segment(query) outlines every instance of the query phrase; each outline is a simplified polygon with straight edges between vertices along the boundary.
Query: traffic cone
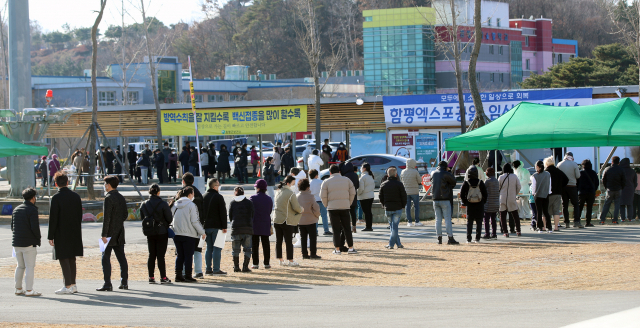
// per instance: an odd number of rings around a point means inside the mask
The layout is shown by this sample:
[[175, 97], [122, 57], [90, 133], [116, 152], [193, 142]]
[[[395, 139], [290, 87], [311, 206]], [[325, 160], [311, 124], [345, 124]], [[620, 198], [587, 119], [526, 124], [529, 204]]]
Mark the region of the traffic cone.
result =
[[[260, 178], [261, 178], [261, 170], [259, 169], [258, 174], [257, 172], [257, 177]], [[258, 169], [259, 168], [261, 167], [262, 163], [262, 161], [259, 161], [258, 165]]]

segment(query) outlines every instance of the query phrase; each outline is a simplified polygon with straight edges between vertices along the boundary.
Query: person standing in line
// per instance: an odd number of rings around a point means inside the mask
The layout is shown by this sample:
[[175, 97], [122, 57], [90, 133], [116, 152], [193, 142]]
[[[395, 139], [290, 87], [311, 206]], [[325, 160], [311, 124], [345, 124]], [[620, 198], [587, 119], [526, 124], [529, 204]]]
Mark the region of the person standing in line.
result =
[[42, 156], [41, 161], [39, 167], [40, 173], [41, 171], [41, 180], [42, 178], [41, 185], [42, 187], [46, 187], [50, 178], [49, 174], [48, 173], [48, 165], [47, 158], [46, 156]]
[[329, 139], [324, 139], [324, 144], [322, 146], [323, 152], [325, 149], [327, 150], [330, 155], [332, 151], [332, 147], [330, 145]]
[[244, 180], [244, 183], [248, 184], [249, 182], [249, 178], [248, 171], [247, 166], [248, 168], [248, 161], [249, 153], [247, 150], [247, 144], [243, 144], [241, 148], [242, 152], [242, 168], [243, 172], [242, 172]]
[[129, 150], [126, 154], [127, 159], [129, 166], [129, 175], [131, 180], [133, 180], [136, 176], [136, 162], [138, 157], [133, 145], [129, 145]]
[[407, 223], [408, 227], [412, 226], [413, 219], [411, 215], [411, 203], [413, 203], [415, 220], [415, 226], [423, 226], [419, 219], [420, 210], [419, 201], [419, 191], [422, 186], [422, 180], [416, 166], [418, 165], [414, 159], [408, 159], [406, 163], [407, 167], [401, 172], [401, 180], [404, 185], [407, 195], [406, 209]]
[[49, 244], [53, 247], [53, 258], [59, 260], [63, 275], [65, 285], [54, 293], [58, 294], [70, 294], [77, 293], [76, 278], [76, 256], [83, 257], [83, 249], [81, 225], [82, 221], [82, 204], [80, 196], [68, 188], [68, 176], [62, 172], [57, 172], [53, 180], [58, 188], [58, 192], [51, 198], [48, 235]]
[[273, 200], [275, 199], [274, 189], [276, 181], [276, 177], [279, 176], [278, 172], [275, 172], [273, 161], [273, 157], [267, 157], [265, 164], [262, 170], [262, 176], [265, 181], [267, 185], [266, 190], [267, 195]]
[[153, 179], [154, 163], [155, 165], [154, 161], [153, 152], [149, 148], [149, 144], [145, 144], [145, 149], [143, 150], [143, 154], [146, 154], [148, 159], [149, 159], [149, 164], [147, 174], [148, 179]]
[[330, 163], [332, 160], [332, 150], [330, 146], [326, 144], [322, 146], [322, 151], [320, 155], [320, 156], [323, 162], [323, 167], [322, 165], [321, 170], [324, 170], [329, 168], [331, 164]]
[[167, 277], [166, 272], [165, 256], [168, 243], [168, 228], [171, 224], [173, 220], [168, 203], [160, 197], [160, 188], [158, 184], [152, 184], [148, 191], [150, 195], [149, 199], [141, 204], [140, 211], [143, 218], [152, 217], [154, 221], [154, 231], [146, 235], [148, 247], [149, 255], [147, 262], [150, 284], [155, 284], [156, 282], [154, 274], [156, 259], [160, 275], [160, 284], [171, 284], [171, 280]]
[[552, 216], [553, 214], [554, 222], [554, 226], [553, 231], [559, 231], [559, 220], [562, 213], [562, 201], [561, 197], [565, 186], [567, 185], [569, 180], [567, 176], [560, 170], [554, 165], [553, 157], [545, 158], [545, 171], [550, 172], [551, 186], [551, 192], [548, 197], [549, 201], [549, 211]]
[[497, 235], [496, 230], [497, 226], [496, 221], [496, 215], [499, 211], [500, 205], [500, 200], [499, 181], [494, 177], [495, 173], [494, 168], [488, 168], [486, 172], [487, 179], [484, 183], [487, 194], [486, 201], [484, 204], [484, 220], [485, 234], [482, 239], [497, 239]]
[[359, 186], [357, 190], [357, 198], [361, 205], [365, 218], [365, 228], [361, 231], [373, 231], [372, 226], [373, 215], [372, 214], [372, 206], [374, 198], [375, 183], [373, 173], [371, 170], [369, 163], [363, 163], [361, 170], [361, 175], [359, 181]]
[[215, 149], [215, 145], [214, 143], [210, 141], [208, 145], [207, 154], [209, 158], [209, 174], [210, 174], [212, 178], [213, 178], [217, 177], [216, 176], [217, 154]]
[[199, 157], [198, 152], [194, 146], [192, 146], [191, 149], [189, 157], [189, 172], [194, 176], [200, 176], [200, 172]]
[[328, 236], [333, 234], [329, 229], [329, 222], [326, 208], [322, 202], [320, 195], [321, 187], [323, 181], [319, 179], [319, 172], [315, 169], [311, 169], [309, 172], [310, 180], [310, 191], [319, 206], [322, 219], [324, 232], [323, 235]]
[[58, 171], [60, 171], [60, 164], [58, 160], [58, 157], [55, 153], [54, 155], [53, 153], [52, 158], [48, 163], [48, 171], [50, 179], [53, 180], [53, 178]]
[[[498, 170], [498, 171], [502, 171], [502, 161], [503, 159], [502, 152], [494, 150], [490, 151], [489, 152], [487, 162], [488, 166]], [[495, 167], [496, 161], [496, 152], [497, 154], [497, 167]]]
[[217, 165], [217, 175], [219, 182], [224, 183], [225, 181], [225, 177], [229, 174], [230, 170], [229, 158], [231, 155], [227, 149], [227, 146], [223, 144], [220, 148]]
[[173, 179], [173, 183], [177, 183], [177, 166], [178, 156], [176, 153], [175, 149], [171, 149], [171, 153], [169, 154], [168, 161], [168, 171], [169, 169], [168, 183], [171, 183]]
[[597, 174], [592, 168], [592, 164], [589, 159], [585, 159], [581, 164], [583, 169], [580, 173], [580, 177], [577, 182], [577, 184], [579, 195], [579, 208], [578, 219], [581, 218], [583, 209], [586, 202], [587, 207], [585, 215], [586, 219], [585, 227], [594, 227], [591, 223], [593, 206], [599, 185], [599, 179]]
[[[274, 224], [274, 228], [276, 235], [276, 256], [279, 261], [280, 265], [291, 266], [300, 266], [294, 259], [293, 238], [294, 231], [300, 220], [301, 214], [304, 210], [299, 204], [294, 192], [291, 189], [295, 183], [295, 177], [288, 175], [279, 184], [276, 194], [274, 210], [275, 211]], [[282, 250], [283, 239], [286, 247], [287, 262], [283, 261]]]
[[282, 170], [281, 154], [280, 153], [281, 150], [280, 143], [277, 143], [273, 150], [273, 159], [274, 173], [277, 173], [276, 180], [275, 178], [275, 183], [279, 183], [281, 178]]
[[453, 174], [447, 171], [448, 163], [445, 161], [441, 161], [432, 175], [432, 193], [435, 216], [435, 221], [436, 231], [438, 238], [438, 244], [442, 244], [442, 220], [445, 219], [446, 228], [446, 232], [448, 236], [448, 245], [458, 245], [459, 243], [454, 239], [453, 234], [451, 217], [452, 213], [452, 207], [450, 201], [450, 199], [452, 192], [456, 185], [456, 180]]
[[209, 171], [209, 157], [205, 149], [203, 148], [200, 155], [201, 161], [202, 171], [204, 179], [204, 183], [206, 184], [208, 179]]
[[188, 149], [186, 146], [182, 146], [182, 151], [179, 156], [178, 159], [180, 163], [182, 170], [182, 174], [189, 172], [189, 158], [190, 158]]
[[[350, 207], [351, 225], [351, 229], [352, 233], [356, 233], [357, 211], [358, 206], [357, 191], [359, 187], [359, 178], [357, 174], [354, 170], [354, 167], [352, 163], [340, 163], [338, 166], [340, 169], [342, 176], [348, 178], [352, 183], [356, 191], [356, 194], [354, 198]], [[343, 246], [342, 250], [347, 251], [346, 247], [344, 247], [345, 243], [345, 237], [343, 233], [341, 236], [341, 245]]]
[[83, 180], [81, 175], [83, 171], [82, 168], [83, 168], [84, 154], [84, 149], [81, 149], [77, 154], [73, 160], [73, 165], [74, 165], [76, 169], [77, 179], [79, 179], [77, 185], [82, 185]]
[[113, 170], [114, 166], [113, 166], [115, 158], [115, 157], [112, 150], [109, 145], [105, 150], [104, 154], [104, 158], [106, 169], [107, 175], [113, 175], [114, 171]]
[[[503, 174], [498, 178], [500, 194], [500, 224], [505, 237], [509, 237], [509, 231], [516, 232], [517, 236], [521, 236], [521, 231], [520, 220], [518, 214], [517, 195], [521, 189], [520, 181], [512, 169], [511, 164], [508, 163], [503, 166]], [[515, 231], [513, 228], [509, 219], [509, 214], [514, 217]]]
[[[640, 183], [639, 183], [634, 193], [633, 211], [633, 215], [630, 219], [635, 219], [636, 215], [640, 220]], [[634, 171], [636, 172], [636, 177], [637, 181], [640, 181], [640, 168], [638, 167], [634, 167]]]
[[[488, 196], [487, 190], [483, 181], [478, 178], [478, 170], [476, 166], [472, 165], [469, 168], [466, 173], [468, 180], [464, 181], [460, 192], [462, 204], [467, 207], [467, 243], [473, 242], [478, 243], [480, 242], [482, 227], [482, 221], [484, 213], [484, 204], [486, 203]], [[473, 222], [476, 222], [476, 233], [475, 240], [472, 239]]]
[[[198, 211], [199, 221], [202, 227], [205, 222], [204, 210], [203, 205], [203, 197], [201, 193], [193, 184], [195, 179], [193, 174], [188, 173], [183, 175], [182, 182], [183, 189], [187, 187], [192, 188], [194, 195], [192, 201], [196, 206]], [[196, 247], [193, 253], [193, 261], [195, 276], [195, 278], [199, 278], [203, 277], [202, 266], [202, 248], [197, 247], [197, 242]]]
[[119, 150], [116, 150], [115, 153], [115, 157], [121, 161], [119, 162], [116, 160], [114, 163], [114, 170], [116, 175], [121, 183], [123, 183], [124, 180], [122, 175], [123, 169], [122, 171], [122, 166], [120, 163], [123, 159], [122, 155]]
[[396, 168], [388, 168], [387, 173], [388, 177], [386, 181], [381, 184], [379, 192], [379, 200], [385, 211], [385, 214], [390, 223], [390, 237], [388, 245], [384, 247], [388, 249], [392, 249], [396, 246], [399, 248], [404, 248], [400, 241], [398, 230], [399, 223], [402, 213], [402, 209], [406, 207], [409, 198], [407, 196], [405, 185], [398, 180]]
[[295, 157], [292, 153], [292, 149], [289, 145], [289, 147], [285, 148], [285, 152], [281, 157], [281, 163], [283, 170], [284, 174], [288, 174], [292, 171], [290, 170], [295, 167]]
[[305, 178], [306, 178], [306, 174], [303, 170], [299, 169], [301, 168], [293, 167], [290, 172], [290, 175], [294, 177], [296, 181], [294, 185], [291, 189], [296, 195], [299, 193], [297, 186], [299, 182], [300, 181]]
[[324, 164], [323, 160], [318, 155], [318, 150], [314, 149], [308, 159], [308, 171], [313, 170], [320, 171], [321, 168]]
[[125, 240], [125, 233], [124, 222], [128, 216], [128, 212], [125, 198], [119, 193], [117, 189], [119, 182], [118, 178], [112, 175], [110, 175], [104, 178], [104, 189], [107, 194], [104, 200], [103, 207], [103, 226], [101, 235], [102, 237], [102, 242], [106, 245], [105, 250], [102, 254], [102, 263], [104, 278], [104, 285], [100, 288], [95, 289], [98, 291], [112, 291], [113, 289], [111, 282], [111, 265], [110, 258], [113, 250], [119, 263], [121, 271], [121, 282], [119, 289], [128, 290], [128, 265], [124, 250]]
[[524, 167], [521, 161], [517, 160], [513, 162], [513, 166], [514, 172], [518, 178], [520, 182], [521, 186], [521, 190], [519, 192], [519, 196], [517, 196], [517, 201], [519, 217], [524, 220], [525, 219], [532, 219], [531, 208], [529, 202], [529, 197], [524, 195], [529, 194], [529, 187], [531, 175], [529, 172], [529, 170]]
[[[242, 148], [237, 146], [234, 150], [234, 171], [235, 175], [238, 180], [237, 184], [243, 184], [244, 180], [243, 174], [244, 172], [243, 163]], [[244, 157], [244, 161], [246, 161], [246, 157]]]
[[630, 166], [630, 158], [623, 158], [620, 162], [620, 166], [625, 176], [625, 187], [621, 190], [620, 207], [620, 213], [621, 221], [624, 222], [626, 221], [628, 215], [629, 221], [633, 220], [634, 216], [633, 201], [633, 197], [635, 190], [638, 185], [637, 176], [634, 170]]
[[[82, 173], [87, 174], [91, 174], [90, 171], [90, 159], [89, 155], [85, 155], [82, 164]], [[89, 179], [94, 177], [91, 176], [87, 176], [83, 179], [84, 181], [83, 185], [86, 185], [88, 180]]]
[[[177, 195], [178, 200], [171, 200], [170, 206], [173, 213], [173, 227], [175, 235], [174, 240], [177, 255], [175, 265], [175, 282], [186, 282], [190, 283], [198, 281], [192, 277], [194, 252], [200, 237], [204, 240], [206, 237], [206, 233], [200, 222], [200, 217], [198, 209], [194, 201], [194, 190], [190, 185], [180, 190]], [[181, 274], [184, 268], [185, 274]]]
[[[12, 244], [17, 262], [14, 279], [15, 285], [15, 295], [34, 296], [41, 296], [41, 293], [34, 290], [33, 288], [37, 251], [37, 247], [41, 246], [41, 233], [39, 223], [38, 209], [35, 205], [37, 196], [37, 191], [33, 188], [27, 188], [22, 193], [24, 202], [18, 206], [13, 210], [11, 223], [12, 239]], [[26, 288], [23, 289], [23, 278], [25, 278]]]
[[[297, 196], [299, 204], [304, 210], [300, 219], [299, 225], [302, 255], [303, 259], [320, 259], [321, 257], [317, 255], [317, 223], [320, 216], [320, 208], [316, 202], [314, 197], [311, 193], [309, 180], [305, 178], [298, 182], [298, 188], [300, 192]], [[309, 241], [310, 255], [307, 251], [307, 241]]]
[[226, 234], [227, 230], [227, 213], [226, 204], [223, 196], [219, 192], [220, 184], [217, 178], [211, 178], [208, 183], [209, 188], [206, 192], [203, 198], [203, 208], [205, 217], [204, 222], [204, 227], [206, 235], [206, 242], [207, 244], [205, 256], [206, 271], [205, 274], [209, 276], [218, 275], [226, 275], [226, 272], [220, 270], [221, 254], [222, 249], [214, 246], [219, 230]]
[[146, 152], [141, 152], [141, 157], [139, 157], [136, 163], [136, 164], [140, 169], [140, 175], [142, 179], [142, 183], [146, 185], [147, 183], [148, 185], [148, 172], [151, 165], [151, 162], [149, 157]]
[[[231, 201], [229, 209], [229, 219], [231, 226], [232, 253], [234, 264], [234, 272], [251, 272], [249, 265], [252, 253], [252, 244], [253, 226], [254, 210], [253, 203], [245, 197], [243, 188], [238, 186], [234, 188], [234, 199]], [[240, 269], [239, 262], [240, 252], [241, 246], [244, 252], [244, 259], [242, 269]]]
[[251, 149], [250, 153], [252, 168], [252, 173], [254, 178], [257, 178], [257, 169], [256, 169], [260, 161], [260, 157], [257, 152], [255, 146], [252, 146]]
[[340, 235], [344, 235], [348, 248], [348, 254], [358, 254], [353, 246], [354, 244], [351, 229], [349, 229], [350, 223], [350, 208], [356, 198], [356, 189], [350, 179], [342, 176], [340, 173], [340, 168], [334, 164], [330, 168], [330, 177], [323, 182], [321, 186], [320, 196], [322, 201], [328, 212], [334, 234], [333, 241], [335, 249], [332, 254], [340, 255], [342, 251], [341, 247], [343, 243]]
[[163, 177], [166, 183], [171, 183], [170, 174], [168, 171], [170, 168], [170, 156], [172, 152], [172, 150], [169, 146], [169, 144], [166, 140], [163, 145], [164, 146], [162, 152], [164, 159], [164, 166]]
[[[474, 166], [477, 168], [478, 174], [478, 179], [483, 180], [481, 181], [486, 181], [487, 179], [486, 173], [482, 171], [482, 167], [479, 165], [480, 161], [479, 158], [473, 158], [472, 162], [472, 166]], [[465, 177], [464, 179], [465, 181], [469, 179], [465, 171]]]
[[263, 261], [265, 270], [271, 268], [270, 263], [270, 245], [269, 238], [272, 234], [271, 221], [270, 215], [273, 208], [273, 198], [266, 194], [268, 187], [267, 183], [263, 178], [256, 181], [254, 187], [257, 193], [249, 198], [252, 203], [254, 208], [253, 225], [252, 248], [253, 265], [251, 269], [258, 269], [260, 260], [259, 255], [259, 251], [260, 243], [262, 242], [264, 261]]
[[345, 144], [341, 142], [338, 147], [334, 156], [333, 157], [333, 161], [336, 162], [344, 162], [350, 158], [348, 154], [348, 150], [346, 149]]
[[163, 153], [160, 149], [156, 149], [155, 152], [155, 157], [154, 163], [157, 175], [159, 181], [159, 185], [164, 183], [164, 174], [162, 173], [165, 169], [165, 161]]
[[306, 172], [308, 172], [309, 168], [309, 158], [312, 153], [312, 148], [311, 143], [307, 143], [305, 147], [305, 149], [302, 154], [303, 160], [303, 170]]
[[549, 201], [548, 197], [550, 194], [552, 189], [550, 173], [544, 170], [544, 163], [541, 161], [536, 161], [536, 173], [530, 178], [531, 182], [531, 187], [532, 193], [535, 199], [536, 213], [537, 213], [536, 222], [537, 227], [536, 229], [540, 234], [546, 229], [548, 233], [552, 233], [551, 220], [551, 216], [549, 212]]
[[580, 171], [577, 163], [575, 163], [572, 152], [567, 152], [564, 157], [563, 161], [558, 164], [557, 168], [567, 176], [568, 180], [567, 185], [563, 188], [562, 197], [564, 219], [565, 227], [570, 229], [571, 220], [569, 214], [569, 202], [573, 206], [574, 212], [573, 211], [574, 219], [574, 228], [585, 228], [580, 224], [580, 220], [578, 206], [578, 193], [577, 182], [580, 177]]

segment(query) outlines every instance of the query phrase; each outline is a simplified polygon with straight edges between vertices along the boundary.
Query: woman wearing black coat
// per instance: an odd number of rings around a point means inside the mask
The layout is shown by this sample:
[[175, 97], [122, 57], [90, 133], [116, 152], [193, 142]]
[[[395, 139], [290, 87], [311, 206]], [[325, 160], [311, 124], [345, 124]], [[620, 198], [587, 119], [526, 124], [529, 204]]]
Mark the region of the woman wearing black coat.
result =
[[161, 279], [159, 283], [164, 284], [171, 283], [166, 274], [165, 258], [168, 242], [168, 226], [172, 223], [173, 219], [168, 203], [159, 197], [160, 192], [160, 188], [158, 184], [154, 184], [150, 186], [148, 193], [151, 195], [148, 200], [141, 204], [140, 211], [142, 218], [152, 216], [157, 223], [158, 227], [155, 235], [148, 235], [147, 239], [149, 254], [148, 261], [149, 283], [153, 284], [156, 282], [154, 277], [155, 263], [157, 258], [158, 267]]
[[57, 172], [53, 179], [58, 187], [58, 192], [52, 198], [50, 207], [48, 237], [49, 243], [53, 248], [53, 258], [59, 260], [62, 269], [64, 280], [64, 287], [57, 291], [56, 294], [68, 294], [77, 293], [76, 280], [76, 256], [83, 256], [83, 247], [81, 227], [82, 217], [82, 204], [80, 196], [67, 187], [68, 181], [68, 177], [63, 172]]
[[[471, 233], [473, 229], [473, 223], [476, 222], [476, 237], [473, 242], [479, 243], [481, 236], [482, 219], [484, 215], [484, 207], [488, 194], [484, 182], [478, 179], [478, 171], [476, 166], [471, 166], [467, 171], [468, 180], [464, 182], [461, 188], [460, 196], [463, 204], [467, 207], [467, 243], [472, 243], [472, 236]], [[469, 197], [470, 188], [479, 188], [482, 198], [479, 202], [470, 203]]]
[[225, 182], [225, 178], [228, 174], [230, 171], [229, 157], [230, 155], [229, 151], [227, 149], [226, 145], [221, 145], [221, 146], [218, 157], [217, 164], [217, 168], [218, 180], [220, 180], [222, 184], [223, 183]]

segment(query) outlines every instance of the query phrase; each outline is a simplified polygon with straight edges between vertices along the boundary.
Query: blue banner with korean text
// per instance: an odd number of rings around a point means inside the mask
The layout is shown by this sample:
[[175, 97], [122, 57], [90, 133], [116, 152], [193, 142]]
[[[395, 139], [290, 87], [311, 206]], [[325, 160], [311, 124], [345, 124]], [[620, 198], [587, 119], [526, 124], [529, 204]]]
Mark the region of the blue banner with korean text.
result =
[[[438, 127], [459, 125], [461, 121], [460, 115], [458, 94], [431, 94], [425, 95], [383, 96], [383, 103], [386, 127]], [[482, 93], [481, 97], [485, 114], [493, 121], [521, 102], [529, 102], [561, 107], [592, 105], [592, 88], [582, 88], [580, 89], [566, 89], [511, 91]], [[464, 105], [466, 109], [466, 120], [467, 126], [474, 119], [476, 112], [471, 94], [464, 94]]]

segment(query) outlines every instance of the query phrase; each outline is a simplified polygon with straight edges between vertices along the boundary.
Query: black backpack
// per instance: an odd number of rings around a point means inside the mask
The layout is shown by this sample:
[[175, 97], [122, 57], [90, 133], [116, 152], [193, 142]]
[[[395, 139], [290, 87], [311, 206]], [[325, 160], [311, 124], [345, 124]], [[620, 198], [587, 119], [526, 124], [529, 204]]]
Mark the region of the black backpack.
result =
[[[154, 214], [156, 208], [163, 202], [158, 202], [158, 204], [154, 207], [153, 211], [149, 212], [143, 217], [142, 224], [142, 231], [145, 236], [151, 236], [159, 234], [159, 228], [163, 226], [161, 221], [155, 219]], [[144, 204], [146, 205], [149, 203], [147, 202]]]

